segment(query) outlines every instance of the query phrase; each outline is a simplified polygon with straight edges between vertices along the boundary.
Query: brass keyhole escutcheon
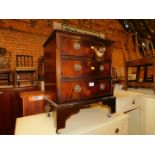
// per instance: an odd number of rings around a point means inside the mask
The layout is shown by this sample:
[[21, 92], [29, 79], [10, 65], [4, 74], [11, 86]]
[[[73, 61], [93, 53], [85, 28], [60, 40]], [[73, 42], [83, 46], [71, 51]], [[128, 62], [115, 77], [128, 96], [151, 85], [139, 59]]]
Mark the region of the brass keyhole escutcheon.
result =
[[116, 134], [120, 133], [119, 132], [119, 128], [116, 128], [115, 131]]
[[80, 50], [81, 45], [79, 44], [81, 43], [75, 42], [74, 45], [74, 49], [76, 50]]
[[74, 91], [78, 93], [81, 92], [81, 86], [79, 85], [75, 85], [74, 90]]
[[100, 71], [104, 71], [104, 66], [102, 65], [100, 65]]
[[101, 83], [100, 86], [100, 90], [104, 90], [105, 88], [105, 84]]
[[81, 65], [79, 64], [74, 64], [74, 70], [76, 71], [80, 71], [81, 69]]
[[102, 46], [104, 47], [95, 48], [95, 52], [97, 57], [99, 58], [103, 58], [104, 54], [106, 50], [106, 47]]

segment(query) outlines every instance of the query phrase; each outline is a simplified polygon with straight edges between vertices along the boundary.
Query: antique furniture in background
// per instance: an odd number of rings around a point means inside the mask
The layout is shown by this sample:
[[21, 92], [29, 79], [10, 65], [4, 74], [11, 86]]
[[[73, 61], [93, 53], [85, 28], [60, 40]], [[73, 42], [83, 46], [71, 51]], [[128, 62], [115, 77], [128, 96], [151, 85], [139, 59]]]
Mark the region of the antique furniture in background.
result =
[[38, 79], [39, 81], [43, 81], [44, 79], [44, 58], [42, 55], [38, 60]]
[[125, 82], [126, 84], [125, 89], [127, 89], [129, 87], [137, 87], [152, 88], [154, 91], [155, 94], [155, 57], [149, 57], [147, 58], [140, 59], [129, 61], [127, 61], [125, 66]]
[[14, 71], [11, 69], [10, 64], [10, 60], [11, 54], [8, 50], [4, 48], [0, 48], [0, 85], [10, 85], [14, 86], [15, 82], [14, 84], [15, 79], [13, 78], [15, 78], [14, 75]]
[[124, 83], [124, 78], [121, 73], [120, 69], [115, 67], [112, 67], [112, 78], [113, 84], [117, 84], [115, 83], [120, 84]]
[[112, 79], [112, 70], [111, 66], [112, 56], [112, 46], [113, 42], [109, 40], [102, 39], [98, 37], [86, 34], [74, 33], [57, 30], [55, 30], [48, 38], [44, 45], [45, 71], [44, 77], [45, 79], [45, 98], [46, 104], [49, 104], [56, 113], [55, 118], [56, 130], [58, 134], [58, 129], [64, 128], [66, 119], [73, 114], [77, 113], [81, 108], [85, 108], [89, 106], [89, 104], [99, 102], [102, 104], [106, 104], [110, 106], [112, 113], [115, 112], [115, 97], [113, 96]]
[[37, 68], [33, 67], [33, 56], [29, 55], [16, 55], [16, 82], [19, 87], [21, 83], [28, 84], [30, 83], [32, 85], [35, 80], [36, 82], [36, 78], [37, 80], [35, 73], [36, 75], [36, 69]]
[[20, 96], [20, 93], [23, 92], [34, 91], [39, 90], [39, 87], [35, 86], [30, 86], [28, 87], [9, 88], [0, 88], [0, 135], [10, 135], [14, 134], [15, 124], [16, 119], [17, 117], [21, 117], [23, 116], [22, 103]]
[[45, 108], [43, 107], [45, 107], [43, 101], [44, 92], [42, 91], [30, 91], [28, 92], [24, 92], [20, 93], [20, 97], [22, 101], [23, 116], [27, 116], [35, 114], [37, 114], [45, 112]]

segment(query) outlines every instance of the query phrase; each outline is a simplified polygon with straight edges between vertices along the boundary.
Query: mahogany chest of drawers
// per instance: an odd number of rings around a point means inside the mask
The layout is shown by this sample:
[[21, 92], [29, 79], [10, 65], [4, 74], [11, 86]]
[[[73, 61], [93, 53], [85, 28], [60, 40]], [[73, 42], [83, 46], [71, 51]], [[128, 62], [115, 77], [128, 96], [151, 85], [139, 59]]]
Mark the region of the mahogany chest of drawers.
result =
[[71, 115], [78, 112], [81, 108], [85, 108], [90, 104], [95, 102], [99, 102], [110, 106], [112, 112], [115, 112], [115, 97], [113, 96], [112, 81], [111, 57], [112, 53], [112, 46], [113, 42], [109, 40], [102, 39], [95, 36], [87, 35], [76, 33], [67, 32], [58, 30], [55, 30], [49, 37], [45, 43], [44, 46], [45, 70], [44, 74], [45, 78], [45, 102], [51, 105], [54, 110], [56, 111], [56, 115], [55, 119], [56, 123], [56, 129], [64, 128], [66, 119]]

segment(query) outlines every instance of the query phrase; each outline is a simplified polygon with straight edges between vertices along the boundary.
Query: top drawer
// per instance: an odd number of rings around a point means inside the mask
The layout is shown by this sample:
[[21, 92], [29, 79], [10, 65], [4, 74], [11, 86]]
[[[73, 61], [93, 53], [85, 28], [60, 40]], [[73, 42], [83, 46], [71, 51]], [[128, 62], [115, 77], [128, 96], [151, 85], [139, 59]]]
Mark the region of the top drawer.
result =
[[64, 77], [95, 77], [93, 76], [105, 77], [110, 78], [111, 76], [111, 63], [106, 63], [95, 61], [90, 61], [82, 60], [84, 61], [78, 60], [61, 60], [61, 76]]
[[59, 46], [61, 55], [79, 56], [92, 57], [94, 57], [98, 59], [103, 59], [107, 61], [111, 61], [111, 48], [110, 46], [106, 46], [105, 47], [104, 42], [97, 42], [93, 41], [93, 42], [82, 39], [69, 38], [65, 37], [60, 37], [60, 42]]
[[141, 96], [138, 96], [134, 97], [136, 96], [132, 96], [121, 98], [117, 98], [116, 101], [117, 105], [116, 103], [116, 111], [119, 112], [126, 112], [132, 110], [141, 106], [142, 102], [142, 96], [140, 95]]

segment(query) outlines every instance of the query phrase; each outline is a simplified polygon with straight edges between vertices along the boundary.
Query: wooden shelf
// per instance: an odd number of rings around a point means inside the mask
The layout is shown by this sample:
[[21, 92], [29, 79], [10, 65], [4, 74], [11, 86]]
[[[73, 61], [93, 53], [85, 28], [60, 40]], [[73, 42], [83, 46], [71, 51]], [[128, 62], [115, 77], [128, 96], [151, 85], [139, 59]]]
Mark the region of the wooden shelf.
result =
[[0, 70], [0, 80], [2, 80], [3, 82], [4, 84], [5, 82], [4, 83], [5, 80], [7, 85], [13, 85], [14, 87], [15, 82], [14, 84], [14, 79], [15, 77], [14, 76], [15, 72], [11, 70]]
[[31, 72], [36, 71], [36, 68], [34, 67], [16, 67], [16, 72], [26, 72], [26, 71], [30, 72], [33, 71]]
[[36, 82], [36, 78], [37, 80], [35, 73], [36, 75], [36, 69], [37, 68], [33, 67], [33, 56], [29, 55], [16, 55], [16, 67], [17, 65], [15, 72], [16, 70], [16, 83], [19, 87], [22, 84], [29, 82], [30, 82], [32, 85], [35, 80]]

